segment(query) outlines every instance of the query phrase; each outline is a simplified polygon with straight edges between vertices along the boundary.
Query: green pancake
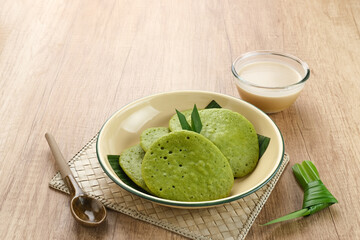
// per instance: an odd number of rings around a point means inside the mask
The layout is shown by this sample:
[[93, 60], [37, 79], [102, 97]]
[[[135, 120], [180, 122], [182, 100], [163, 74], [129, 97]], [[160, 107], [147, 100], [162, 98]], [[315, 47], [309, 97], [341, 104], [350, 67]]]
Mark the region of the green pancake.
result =
[[[218, 108], [216, 109], [208, 109], [200, 110], [199, 114], [203, 125], [201, 134], [207, 138], [215, 144], [229, 161], [235, 177], [243, 177], [253, 171], [257, 164], [259, 156], [258, 138], [254, 127], [245, 117], [240, 114], [227, 109]], [[181, 130], [181, 126], [178, 120], [176, 114], [170, 119], [169, 128], [173, 131]], [[191, 114], [188, 109], [184, 114], [190, 123]]]
[[146, 185], [142, 177], [141, 170], [141, 166], [145, 153], [139, 143], [136, 145], [131, 147], [123, 151], [123, 152], [120, 156], [119, 163], [121, 167], [128, 177], [136, 184], [148, 192], [150, 192], [150, 191]]
[[176, 131], [162, 137], [152, 144], [150, 148], [146, 153], [142, 163], [142, 175], [145, 182], [152, 193], [157, 196], [163, 198], [180, 201], [207, 201], [227, 197], [231, 190], [234, 180], [231, 168], [226, 158], [213, 143], [203, 136], [197, 133], [189, 131]]
[[142, 132], [141, 136], [140, 137], [140, 144], [144, 151], [146, 152], [154, 141], [155, 141], [159, 138], [169, 133], [169, 129], [165, 127], [157, 127], [153, 128], [149, 128]]

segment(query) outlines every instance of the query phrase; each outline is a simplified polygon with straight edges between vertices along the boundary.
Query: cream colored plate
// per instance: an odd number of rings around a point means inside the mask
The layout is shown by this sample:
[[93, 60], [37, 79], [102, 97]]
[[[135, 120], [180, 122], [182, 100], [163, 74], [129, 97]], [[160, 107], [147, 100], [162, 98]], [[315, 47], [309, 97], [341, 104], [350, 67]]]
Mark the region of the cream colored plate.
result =
[[[284, 154], [284, 145], [282, 136], [279, 130], [273, 121], [262, 111], [250, 104], [239, 99], [230, 96], [212, 92], [198, 91], [178, 91], [158, 94], [146, 97], [133, 102], [123, 107], [107, 120], [100, 131], [97, 142], [97, 154], [100, 164], [108, 176], [117, 184], [126, 190], [141, 197], [166, 206], [185, 208], [195, 208], [208, 207], [226, 203], [242, 198], [254, 192], [263, 186], [275, 175], [281, 164]], [[236, 179], [229, 197], [216, 200], [200, 202], [182, 202], [159, 198], [148, 194], [143, 193], [125, 184], [115, 173], [112, 169], [107, 159], [107, 155], [119, 155], [125, 149], [135, 144], [139, 143], [141, 132], [150, 127], [164, 126], [167, 127], [169, 119], [176, 113], [175, 108], [180, 111], [193, 108], [194, 103], [200, 109], [205, 107], [211, 100], [215, 100], [224, 108], [230, 109], [244, 115], [255, 127], [257, 133], [271, 138], [268, 148], [258, 163], [257, 167], [252, 173], [245, 177], [240, 179]]]

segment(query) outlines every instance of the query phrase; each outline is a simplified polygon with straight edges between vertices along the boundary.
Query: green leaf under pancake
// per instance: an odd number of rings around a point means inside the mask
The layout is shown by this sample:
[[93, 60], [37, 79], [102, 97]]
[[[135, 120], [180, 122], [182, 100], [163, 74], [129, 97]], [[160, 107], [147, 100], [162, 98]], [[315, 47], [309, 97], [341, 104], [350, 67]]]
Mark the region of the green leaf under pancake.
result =
[[110, 165], [118, 177], [127, 185], [135, 189], [144, 193], [148, 193], [147, 192], [135, 184], [126, 174], [122, 169], [120, 166], [119, 161], [119, 155], [107, 155]]
[[259, 134], [257, 134], [258, 138], [259, 146], [259, 160], [265, 152], [270, 142], [270, 138], [269, 138], [265, 136], [263, 136]]
[[214, 100], [212, 100], [205, 108], [205, 109], [216, 108], [223, 108]]

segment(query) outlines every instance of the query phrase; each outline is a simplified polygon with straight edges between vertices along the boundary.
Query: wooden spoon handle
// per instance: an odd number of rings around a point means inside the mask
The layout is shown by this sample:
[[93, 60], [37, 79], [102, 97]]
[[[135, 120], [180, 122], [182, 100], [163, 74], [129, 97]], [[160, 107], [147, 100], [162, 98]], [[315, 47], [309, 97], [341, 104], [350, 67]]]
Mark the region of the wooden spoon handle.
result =
[[54, 138], [51, 134], [47, 133], [46, 132], [45, 136], [56, 162], [56, 163], [60, 169], [60, 172], [63, 179], [67, 176], [72, 175], [71, 171], [58, 146]]
[[84, 194], [82, 190], [78, 184], [73, 176], [69, 167], [60, 150], [54, 138], [51, 134], [47, 133], [46, 132], [45, 137], [54, 156], [56, 162], [60, 170], [61, 175], [64, 181], [67, 185], [69, 189], [70, 193], [71, 196], [75, 196], [82, 195]]

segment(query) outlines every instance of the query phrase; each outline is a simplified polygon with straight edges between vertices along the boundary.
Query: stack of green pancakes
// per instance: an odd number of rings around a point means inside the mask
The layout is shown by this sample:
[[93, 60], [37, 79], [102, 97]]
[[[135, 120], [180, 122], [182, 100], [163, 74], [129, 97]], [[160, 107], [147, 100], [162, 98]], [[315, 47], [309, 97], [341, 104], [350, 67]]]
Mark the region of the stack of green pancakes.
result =
[[[259, 148], [257, 134], [252, 124], [240, 114], [227, 109], [199, 109], [199, 113], [202, 123], [202, 131], [198, 133], [191, 131], [183, 130], [176, 114], [170, 119], [169, 128], [162, 127], [146, 129], [141, 135], [139, 144], [125, 150], [120, 156], [119, 163], [126, 174], [139, 186], [148, 192], [159, 197], [179, 201], [209, 201], [229, 196], [235, 177], [243, 177], [253, 171], [258, 161], [259, 155]], [[189, 122], [191, 120], [191, 110], [182, 112]]]

